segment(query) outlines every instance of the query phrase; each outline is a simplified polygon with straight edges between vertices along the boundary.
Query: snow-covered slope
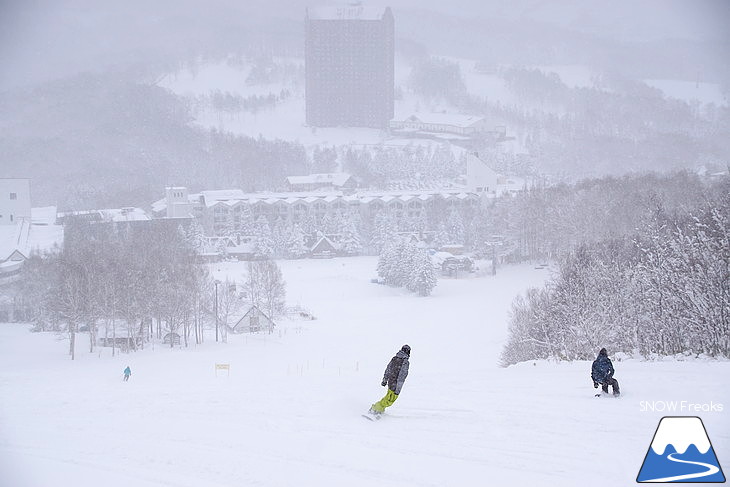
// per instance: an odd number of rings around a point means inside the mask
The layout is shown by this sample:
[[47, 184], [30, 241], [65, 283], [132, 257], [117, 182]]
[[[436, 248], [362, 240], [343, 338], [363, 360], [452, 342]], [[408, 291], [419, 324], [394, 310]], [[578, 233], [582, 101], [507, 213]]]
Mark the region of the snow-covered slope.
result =
[[[589, 363], [525, 363], [505, 369], [496, 365], [505, 336], [511, 298], [529, 286], [542, 284], [549, 271], [526, 266], [500, 268], [497, 277], [442, 280], [430, 298], [418, 298], [404, 291], [370, 283], [377, 260], [365, 258], [281, 262], [291, 304], [305, 305], [318, 320], [285, 323], [272, 335], [229, 336], [229, 343], [216, 345], [211, 334], [205, 344], [188, 350], [162, 348], [121, 356], [81, 353], [75, 363], [67, 359], [67, 342], [48, 334], [31, 334], [21, 325], [0, 325], [0, 485], [21, 486], [292, 486], [382, 486], [511, 485], [612, 486], [633, 484], [663, 412], [641, 412], [641, 401], [687, 400], [696, 403], [730, 403], [727, 379], [730, 375], [730, 363], [709, 361], [615, 362], [624, 395], [620, 400], [594, 398]], [[386, 392], [379, 384], [387, 361], [405, 343], [412, 345], [411, 371], [400, 398], [381, 421], [372, 424], [359, 416]], [[726, 411], [701, 414], [721, 464], [730, 464], [730, 423]], [[220, 264], [213, 269], [218, 277], [242, 275], [244, 264]], [[214, 373], [214, 363], [231, 363], [230, 377]], [[122, 370], [130, 364], [133, 374], [128, 384], [121, 381]]]

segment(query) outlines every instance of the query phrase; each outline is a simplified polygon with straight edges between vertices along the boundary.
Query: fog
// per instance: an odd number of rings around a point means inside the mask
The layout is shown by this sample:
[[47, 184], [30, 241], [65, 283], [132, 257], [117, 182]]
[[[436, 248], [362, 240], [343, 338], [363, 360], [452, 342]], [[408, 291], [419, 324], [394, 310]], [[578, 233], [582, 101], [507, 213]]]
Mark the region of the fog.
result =
[[[730, 2], [726, 0], [426, 0], [362, 1], [226, 0], [0, 0], [0, 485], [19, 486], [399, 485], [522, 485], [625, 486], [639, 479], [725, 481], [719, 463], [730, 464], [727, 406], [730, 360]], [[651, 454], [651, 436], [668, 403], [704, 417], [690, 438], [671, 437], [671, 446]]]
[[[179, 59], [197, 52], [249, 51], [251, 44], [278, 51], [301, 52], [303, 40], [302, 17], [307, 2], [287, 1], [158, 1], [98, 2], [90, 0], [62, 0], [57, 2], [5, 0], [0, 7], [0, 57], [3, 67], [0, 77], [0, 89], [20, 87], [81, 72], [143, 64], [172, 58]], [[494, 56], [501, 63], [520, 62], [522, 50], [545, 43], [580, 43], [564, 54], [544, 61], [571, 64], [609, 56], [612, 68], [621, 65], [621, 56], [638, 51], [645, 62], [658, 55], [676, 58], [680, 52], [696, 59], [695, 69], [707, 70], [705, 75], [716, 81], [727, 78], [726, 61], [728, 53], [730, 6], [724, 0], [682, 1], [647, 1], [587, 2], [576, 0], [561, 2], [526, 0], [511, 2], [466, 0], [451, 2], [402, 0], [394, 2], [369, 2], [370, 5], [390, 5], [395, 11], [398, 39], [420, 41], [436, 54], [458, 56], [464, 32], [478, 31], [481, 48], [493, 45], [495, 36], [513, 47]], [[680, 76], [694, 76], [693, 70], [683, 73], [683, 66], [675, 66]], [[444, 29], [442, 22], [453, 24], [456, 28]]]

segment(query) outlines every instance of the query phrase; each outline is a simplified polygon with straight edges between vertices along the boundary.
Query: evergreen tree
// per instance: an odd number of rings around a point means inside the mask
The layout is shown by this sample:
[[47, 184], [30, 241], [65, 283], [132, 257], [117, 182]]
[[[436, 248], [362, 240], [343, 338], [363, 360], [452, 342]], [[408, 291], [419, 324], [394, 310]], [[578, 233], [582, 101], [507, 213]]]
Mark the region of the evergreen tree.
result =
[[388, 243], [394, 241], [397, 235], [397, 225], [394, 218], [389, 214], [384, 211], [377, 214], [374, 221], [374, 226], [371, 244], [374, 249], [380, 254]]
[[280, 217], [277, 217], [272, 233], [272, 237], [274, 254], [279, 257], [283, 257], [287, 255], [288, 247], [289, 232], [291, 231], [291, 226]]
[[271, 228], [270, 227], [267, 219], [262, 215], [256, 220], [254, 242], [254, 254], [256, 258], [268, 258], [274, 254], [274, 245]]
[[359, 234], [352, 219], [346, 221], [342, 230], [341, 249], [347, 255], [360, 255], [363, 250], [360, 240]]
[[449, 218], [448, 223], [446, 228], [448, 237], [448, 243], [460, 245], [464, 244], [465, 236], [465, 231], [463, 221], [460, 213], [456, 209], [452, 209]]
[[187, 228], [185, 235], [185, 240], [190, 247], [197, 253], [201, 253], [204, 251], [205, 243], [204, 229], [196, 218], [193, 218], [191, 224]]
[[293, 225], [288, 233], [287, 246], [287, 253], [289, 257], [295, 259], [302, 258], [308, 255], [309, 249], [306, 244], [306, 236], [299, 226], [300, 225]]
[[430, 295], [433, 289], [437, 284], [437, 278], [433, 264], [427, 251], [423, 250], [418, 250], [414, 257], [413, 267], [408, 287], [412, 291], [416, 292], [421, 296], [426, 296]]
[[256, 228], [250, 204], [242, 204], [240, 214], [240, 222], [236, 231], [242, 235], [247, 236], [251, 236], [255, 234]]
[[447, 231], [446, 226], [444, 222], [440, 222], [438, 225], [437, 230], [432, 240], [431, 245], [434, 249], [439, 250], [445, 245], [449, 243], [449, 235]]

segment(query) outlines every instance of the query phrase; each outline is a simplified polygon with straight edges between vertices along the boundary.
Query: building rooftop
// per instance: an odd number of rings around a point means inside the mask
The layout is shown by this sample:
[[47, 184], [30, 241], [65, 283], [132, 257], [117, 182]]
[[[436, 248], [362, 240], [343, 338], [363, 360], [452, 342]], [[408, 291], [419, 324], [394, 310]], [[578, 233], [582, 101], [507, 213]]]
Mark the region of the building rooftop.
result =
[[17, 250], [26, 257], [29, 255], [30, 247], [29, 237], [30, 233], [30, 222], [25, 219], [19, 219], [15, 224], [7, 225], [0, 225], [0, 263], [6, 260]]
[[442, 113], [413, 113], [402, 121], [417, 121], [429, 124], [448, 125], [458, 127], [468, 127], [478, 122], [485, 121], [484, 117], [458, 114]]
[[56, 223], [57, 211], [57, 206], [48, 206], [46, 207], [31, 208], [31, 221], [32, 225], [39, 225], [43, 226], [48, 225], [53, 225]]
[[318, 184], [338, 186], [342, 186], [351, 178], [350, 174], [344, 173], [324, 173], [320, 174], [312, 174], [305, 176], [288, 176], [287, 180], [290, 185]]
[[307, 8], [307, 18], [311, 20], [381, 20], [387, 12], [388, 8], [368, 6], [357, 4], [356, 5], [324, 6]]

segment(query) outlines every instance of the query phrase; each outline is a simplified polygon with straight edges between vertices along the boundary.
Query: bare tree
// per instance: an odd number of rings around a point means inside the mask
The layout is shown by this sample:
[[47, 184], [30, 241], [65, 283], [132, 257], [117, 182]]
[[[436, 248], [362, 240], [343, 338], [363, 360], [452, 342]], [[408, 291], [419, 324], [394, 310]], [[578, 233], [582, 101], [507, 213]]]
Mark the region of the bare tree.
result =
[[285, 288], [286, 284], [279, 268], [274, 261], [266, 260], [251, 262], [248, 265], [248, 275], [243, 285], [244, 292], [250, 304], [258, 307], [268, 314], [272, 318], [284, 311], [285, 300], [286, 292]]

